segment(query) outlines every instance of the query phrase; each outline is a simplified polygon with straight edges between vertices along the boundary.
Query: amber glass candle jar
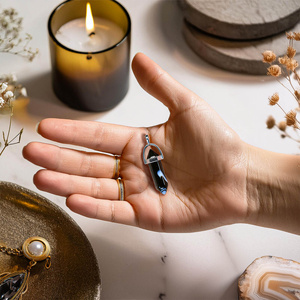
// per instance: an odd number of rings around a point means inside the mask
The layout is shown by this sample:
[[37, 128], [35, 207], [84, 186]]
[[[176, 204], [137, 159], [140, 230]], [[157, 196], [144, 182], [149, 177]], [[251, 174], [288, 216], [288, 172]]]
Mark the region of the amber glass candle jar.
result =
[[[52, 72], [52, 83], [54, 91], [58, 98], [67, 105], [78, 110], [99, 112], [108, 110], [116, 106], [125, 96], [129, 87], [130, 47], [131, 23], [130, 16], [124, 7], [116, 1], [112, 0], [91, 0], [87, 1], [81, 0], [72, 0], [62, 3], [56, 7], [49, 17], [48, 26]], [[80, 43], [80, 48], [76, 47], [77, 39], [82, 39], [77, 32], [76, 26], [81, 27], [81, 21], [86, 18], [86, 11], [87, 3], [89, 1], [94, 20], [95, 27], [86, 31], [86, 35]], [[111, 23], [121, 32], [114, 36], [109, 31], [106, 37], [102, 37], [101, 28], [109, 29]], [[111, 39], [107, 44], [102, 40]], [[62, 34], [63, 38], [59, 38]]]

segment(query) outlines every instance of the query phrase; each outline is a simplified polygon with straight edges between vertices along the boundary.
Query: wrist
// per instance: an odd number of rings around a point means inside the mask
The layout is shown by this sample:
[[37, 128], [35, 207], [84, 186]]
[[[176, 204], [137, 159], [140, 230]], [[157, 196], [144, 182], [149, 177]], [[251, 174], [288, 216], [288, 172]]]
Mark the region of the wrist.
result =
[[300, 234], [300, 156], [291, 155], [276, 153], [249, 146], [248, 163], [246, 185], [246, 189], [248, 208], [246, 223], [266, 227], [287, 231], [293, 233]]

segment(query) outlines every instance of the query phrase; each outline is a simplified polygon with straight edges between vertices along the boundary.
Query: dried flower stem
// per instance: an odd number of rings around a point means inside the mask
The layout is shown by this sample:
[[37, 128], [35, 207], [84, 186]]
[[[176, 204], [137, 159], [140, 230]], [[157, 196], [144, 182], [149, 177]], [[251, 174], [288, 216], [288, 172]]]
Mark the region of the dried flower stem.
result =
[[7, 147], [13, 145], [20, 143], [22, 134], [23, 132], [23, 128], [21, 129], [19, 133], [14, 136], [14, 137], [10, 139], [11, 130], [12, 124], [13, 110], [12, 108], [11, 113], [9, 119], [9, 123], [7, 135], [5, 137], [5, 134], [3, 130], [2, 133], [3, 137], [4, 145], [1, 151], [0, 152], [0, 156], [1, 156]]
[[285, 115], [287, 114], [280, 104], [278, 103], [275, 104], [282, 110]]
[[[276, 130], [280, 133], [282, 137], [286, 137], [289, 138], [294, 141], [298, 143], [300, 143], [300, 138], [296, 138], [291, 135], [290, 134], [286, 132], [282, 133], [283, 132], [279, 129], [278, 125], [275, 125]], [[297, 133], [296, 130], [295, 132]], [[299, 136], [298, 133], [297, 135]]]
[[[297, 107], [286, 112], [283, 108], [281, 104], [278, 103], [279, 99], [279, 95], [276, 91], [269, 99], [269, 104], [273, 106], [277, 104], [284, 114], [285, 119], [277, 124], [275, 120], [271, 115], [266, 122], [268, 129], [276, 128], [281, 133], [281, 137], [287, 137], [295, 141], [300, 144], [299, 134], [298, 130], [300, 129], [299, 122], [297, 118], [297, 114], [300, 110], [300, 79], [299, 75], [296, 70], [299, 65], [298, 61], [295, 58], [296, 53], [296, 49], [293, 47], [294, 41], [300, 41], [300, 33], [292, 32], [285, 34], [289, 42], [285, 55], [277, 58], [275, 53], [269, 49], [263, 53], [263, 62], [267, 63], [270, 65], [267, 70], [267, 74], [275, 78], [293, 97], [297, 103]], [[291, 130], [292, 127], [294, 130], [294, 134], [297, 134], [298, 138], [294, 137], [293, 135], [288, 133], [287, 130]], [[284, 78], [288, 83], [287, 85], [279, 79]], [[295, 82], [298, 83], [299, 87], [295, 87]], [[294, 75], [294, 78], [291, 76]]]
[[297, 71], [296, 73], [295, 71], [294, 76], [295, 74], [295, 79], [296, 79], [299, 85], [300, 85], [300, 77]]
[[[9, 9], [4, 9], [0, 14], [0, 52], [5, 52], [21, 56], [26, 58], [30, 61], [32, 61], [38, 53], [38, 49], [32, 50], [29, 44], [33, 37], [29, 34], [25, 34], [25, 38], [21, 36], [22, 26], [23, 19], [18, 16], [18, 13], [15, 9], [11, 8]], [[9, 122], [7, 134], [2, 131], [3, 145], [0, 141], [0, 157], [7, 147], [20, 143], [23, 131], [23, 127], [16, 135], [11, 138], [12, 121], [13, 113], [13, 101], [20, 96], [27, 97], [26, 89], [21, 85], [17, 83], [15, 76], [0, 76], [0, 109], [1, 113], [9, 113]]]
[[[286, 117], [288, 114], [282, 107], [279, 103], [278, 103], [275, 104], [282, 110]], [[300, 123], [297, 119], [296, 117], [295, 120], [299, 125]]]
[[[23, 131], [23, 129], [20, 130], [18, 134], [11, 138], [12, 121], [13, 115], [13, 104], [19, 96], [26, 96], [26, 89], [22, 85], [18, 84], [15, 76], [4, 75], [6, 76], [0, 76], [0, 112], [5, 114], [9, 114], [9, 122], [7, 134], [6, 134], [2, 130], [3, 148], [0, 147], [0, 157], [7, 147], [13, 145], [20, 143], [21, 138]], [[0, 145], [1, 147], [1, 142]]]
[[288, 76], [288, 81], [289, 81], [291, 88], [292, 86], [293, 91], [295, 91], [295, 89], [291, 80], [290, 73]]
[[295, 97], [294, 93], [285, 85], [277, 78], [276, 77], [277, 83], [278, 81], [280, 85], [281, 84], [284, 88], [288, 90], [288, 92], [292, 94], [293, 97]]

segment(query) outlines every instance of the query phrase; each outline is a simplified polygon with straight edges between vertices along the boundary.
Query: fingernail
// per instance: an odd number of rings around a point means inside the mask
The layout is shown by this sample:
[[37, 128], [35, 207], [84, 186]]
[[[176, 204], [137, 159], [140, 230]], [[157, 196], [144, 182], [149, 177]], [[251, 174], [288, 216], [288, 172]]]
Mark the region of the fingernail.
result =
[[36, 125], [35, 129], [38, 134], [39, 134], [38, 128], [39, 129], [40, 122], [39, 121]]

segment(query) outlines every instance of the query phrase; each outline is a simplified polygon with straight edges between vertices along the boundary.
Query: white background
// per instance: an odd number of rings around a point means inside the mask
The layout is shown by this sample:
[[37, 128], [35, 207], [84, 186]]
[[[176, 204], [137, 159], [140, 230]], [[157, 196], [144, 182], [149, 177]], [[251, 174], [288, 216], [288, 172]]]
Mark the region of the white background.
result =
[[[255, 258], [265, 255], [273, 255], [300, 261], [300, 237], [277, 231], [245, 225], [233, 225], [204, 232], [184, 234], [162, 234], [85, 218], [71, 212], [66, 208], [64, 199], [44, 192], [39, 192], [68, 212], [85, 232], [93, 247], [99, 263], [102, 281], [102, 300], [133, 299], [157, 299], [186, 300], [237, 299], [237, 278]], [[209, 65], [193, 53], [186, 44], [181, 32], [182, 16], [175, 0], [119, 0], [127, 8], [132, 20], [132, 41], [131, 56], [138, 52], [143, 52], [159, 64], [181, 83], [195, 92], [207, 101], [240, 136], [243, 140], [255, 146], [274, 151], [288, 153], [299, 153], [298, 145], [286, 139], [282, 140], [277, 133], [266, 129], [265, 120], [271, 114], [279, 118], [283, 116], [280, 110], [268, 105], [268, 97], [276, 91], [280, 91], [281, 97], [286, 98], [286, 109], [294, 108], [290, 95], [271, 78], [264, 76], [252, 76], [230, 73]], [[15, 72], [19, 79], [27, 88], [31, 100], [27, 109], [14, 115], [13, 130], [25, 127], [21, 144], [8, 149], [0, 160], [0, 180], [13, 182], [38, 192], [32, 182], [32, 178], [38, 168], [23, 159], [21, 153], [23, 146], [34, 140], [44, 141], [35, 131], [36, 123], [46, 117], [53, 117], [90, 120], [136, 126], [149, 126], [164, 122], [168, 119], [169, 113], [164, 106], [141, 89], [132, 74], [129, 92], [123, 101], [112, 110], [104, 113], [88, 113], [72, 110], [61, 103], [55, 96], [51, 88], [47, 22], [50, 12], [61, 2], [57, 0], [1, 0], [0, 9], [14, 7], [24, 19], [24, 31], [33, 35], [32, 48], [38, 48], [40, 52], [36, 59], [31, 63], [17, 56], [0, 53], [0, 65], [1, 73]], [[5, 130], [6, 119], [0, 118], [1, 130]]]

